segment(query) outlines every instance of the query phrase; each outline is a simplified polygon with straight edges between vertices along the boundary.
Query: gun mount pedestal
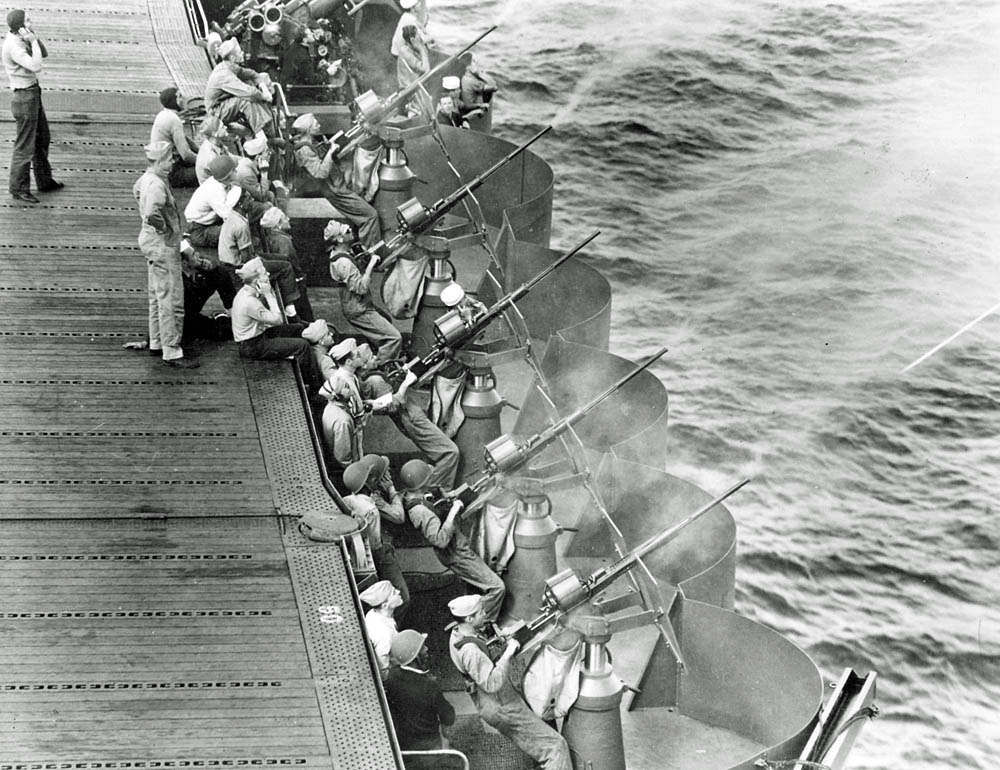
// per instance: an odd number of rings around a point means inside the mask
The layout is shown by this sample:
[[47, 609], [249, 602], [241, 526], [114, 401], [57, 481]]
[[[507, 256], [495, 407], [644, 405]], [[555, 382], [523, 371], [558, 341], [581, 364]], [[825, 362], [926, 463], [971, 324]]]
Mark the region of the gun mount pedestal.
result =
[[533, 617], [543, 603], [543, 595], [547, 579], [557, 573], [557, 564], [555, 543], [562, 530], [551, 517], [551, 501], [542, 491], [519, 490], [517, 511], [514, 526], [514, 553], [509, 562], [503, 578], [507, 592], [502, 612], [501, 625]]
[[496, 380], [493, 368], [484, 359], [469, 367], [466, 373], [465, 389], [461, 398], [461, 405], [465, 419], [453, 439], [460, 450], [460, 459], [456, 478], [463, 479], [472, 474], [482, 472], [485, 468], [482, 456], [482, 448], [501, 435], [500, 415], [507, 402], [496, 390]]
[[410, 354], [414, 356], [423, 357], [432, 349], [436, 341], [434, 329], [436, 321], [450, 309], [441, 299], [441, 291], [455, 279], [451, 264], [451, 246], [448, 238], [435, 235], [417, 236], [413, 251], [427, 257], [428, 261], [425, 271], [424, 288], [413, 324]]
[[597, 768], [604, 770], [622, 770], [626, 769], [620, 708], [624, 687], [620, 679], [614, 674], [606, 647], [612, 636], [611, 628], [603, 616], [586, 616], [572, 619], [571, 625], [583, 634], [584, 656], [580, 677], [579, 696], [565, 718], [562, 733], [570, 747], [574, 770]]
[[377, 211], [383, 238], [389, 239], [397, 226], [396, 215], [397, 208], [412, 197], [415, 174], [408, 166], [408, 159], [405, 153], [402, 128], [394, 125], [384, 125], [378, 132], [385, 145], [385, 154], [379, 165], [379, 189], [373, 202]]

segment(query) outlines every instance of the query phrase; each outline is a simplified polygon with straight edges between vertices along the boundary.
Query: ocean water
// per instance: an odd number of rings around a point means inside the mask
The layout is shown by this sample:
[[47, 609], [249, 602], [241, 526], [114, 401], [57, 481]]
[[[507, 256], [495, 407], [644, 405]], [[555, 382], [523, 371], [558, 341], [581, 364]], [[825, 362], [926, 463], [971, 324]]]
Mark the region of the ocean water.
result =
[[670, 391], [670, 470], [716, 493], [747, 474], [754, 480], [730, 506], [740, 525], [737, 610], [786, 634], [814, 658], [829, 681], [845, 666], [878, 670], [880, 717], [865, 729], [849, 763], [853, 768], [992, 768], [1000, 755], [1000, 344], [1000, 313], [990, 315], [908, 373], [900, 370], [1000, 301], [1000, 5], [995, 2], [772, 2], [431, 0], [433, 33], [452, 50], [493, 22], [501, 26], [478, 47], [478, 58], [501, 82], [495, 110], [496, 133], [518, 141], [547, 123], [556, 128], [537, 148], [557, 171], [554, 247], [569, 246], [597, 227], [603, 230], [590, 258], [615, 286], [612, 348], [635, 360], [666, 344], [671, 349], [656, 370]]

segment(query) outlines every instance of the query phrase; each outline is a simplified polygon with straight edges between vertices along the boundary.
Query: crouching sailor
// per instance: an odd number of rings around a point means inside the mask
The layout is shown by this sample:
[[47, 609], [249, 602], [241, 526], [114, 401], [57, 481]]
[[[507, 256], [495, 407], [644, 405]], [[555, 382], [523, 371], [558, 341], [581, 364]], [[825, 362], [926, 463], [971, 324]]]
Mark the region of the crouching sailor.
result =
[[467, 688], [482, 720], [510, 739], [545, 770], [572, 770], [568, 746], [563, 737], [534, 714], [510, 681], [510, 666], [519, 644], [512, 637], [501, 655], [495, 661], [490, 657], [485, 637], [482, 632], [487, 622], [481, 596], [467, 595], [452, 600], [448, 605], [451, 612], [458, 620], [452, 629], [449, 641], [449, 651], [452, 661], [465, 680]]

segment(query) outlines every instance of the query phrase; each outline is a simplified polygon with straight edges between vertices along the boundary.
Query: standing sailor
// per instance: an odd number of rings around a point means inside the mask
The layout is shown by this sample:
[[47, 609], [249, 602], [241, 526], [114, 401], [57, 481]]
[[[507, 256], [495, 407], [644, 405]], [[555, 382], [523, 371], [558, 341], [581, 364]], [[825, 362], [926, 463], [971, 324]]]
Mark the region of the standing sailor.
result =
[[9, 31], [2, 44], [2, 60], [11, 90], [10, 108], [16, 124], [16, 134], [10, 160], [9, 192], [14, 199], [33, 204], [40, 202], [30, 191], [30, 172], [33, 166], [38, 192], [57, 191], [65, 185], [53, 179], [48, 156], [50, 141], [49, 127], [42, 103], [38, 74], [42, 68], [42, 59], [48, 56], [45, 47], [31, 28], [30, 22], [24, 10], [16, 9], [9, 12], [7, 16]]
[[466, 687], [482, 720], [507, 737], [545, 770], [572, 770], [568, 745], [563, 737], [534, 714], [510, 681], [509, 672], [512, 660], [519, 645], [514, 638], [509, 639], [505, 650], [495, 661], [490, 657], [486, 640], [482, 632], [487, 623], [482, 597], [475, 595], [466, 595], [452, 600], [447, 606], [458, 621], [453, 627], [449, 640], [449, 652], [453, 663], [466, 681]]
[[144, 147], [149, 166], [133, 187], [133, 194], [138, 202], [142, 223], [138, 241], [140, 249], [147, 262], [149, 351], [151, 355], [161, 355], [164, 365], [181, 368], [197, 368], [199, 364], [184, 357], [181, 340], [184, 326], [184, 295], [180, 246], [180, 217], [168, 180], [173, 164], [172, 145], [164, 140]]

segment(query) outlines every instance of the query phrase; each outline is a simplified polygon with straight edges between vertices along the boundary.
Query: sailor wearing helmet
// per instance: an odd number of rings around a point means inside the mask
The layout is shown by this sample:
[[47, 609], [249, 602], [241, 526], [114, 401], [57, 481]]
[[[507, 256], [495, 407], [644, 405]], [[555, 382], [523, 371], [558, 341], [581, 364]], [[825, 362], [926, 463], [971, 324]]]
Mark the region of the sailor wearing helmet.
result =
[[509, 674], [512, 661], [519, 645], [514, 638], [509, 639], [503, 652], [495, 661], [491, 658], [483, 631], [487, 624], [486, 615], [481, 596], [467, 595], [452, 600], [447, 607], [457, 619], [451, 630], [448, 648], [452, 661], [466, 682], [466, 687], [482, 720], [510, 739], [545, 770], [571, 770], [569, 750], [565, 739], [532, 712], [511, 682]]
[[[443, 693], [436, 679], [430, 675], [430, 658], [425, 643], [428, 635], [411, 629], [400, 631], [392, 642], [390, 650], [390, 668], [385, 688], [400, 746], [404, 751], [426, 751], [443, 748], [442, 730], [455, 723], [455, 710]], [[434, 770], [439, 766], [432, 757], [408, 756], [405, 763], [408, 770]]]

